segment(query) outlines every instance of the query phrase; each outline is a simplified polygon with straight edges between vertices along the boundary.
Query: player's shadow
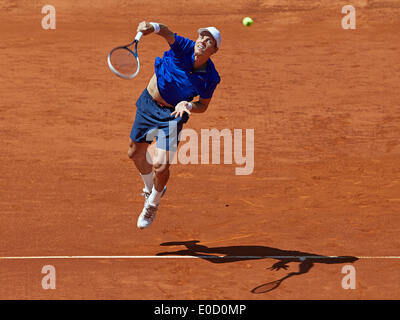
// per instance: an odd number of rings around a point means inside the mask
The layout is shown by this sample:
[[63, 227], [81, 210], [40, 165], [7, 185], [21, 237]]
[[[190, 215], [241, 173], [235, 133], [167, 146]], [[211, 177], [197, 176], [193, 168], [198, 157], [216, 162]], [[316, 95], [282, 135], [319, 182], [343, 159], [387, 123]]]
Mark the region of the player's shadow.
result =
[[198, 240], [190, 240], [192, 241], [169, 242], [159, 244], [162, 246], [175, 246], [182, 245], [187, 249], [175, 251], [157, 253], [158, 256], [175, 255], [199, 257], [212, 263], [229, 263], [247, 260], [274, 259], [279, 260], [267, 269], [272, 270], [288, 269], [288, 263], [293, 262], [299, 262], [299, 271], [289, 273], [284, 277], [275, 281], [263, 284], [251, 290], [252, 293], [256, 294], [268, 292], [277, 288], [285, 280], [291, 277], [304, 274], [310, 271], [314, 264], [333, 264], [352, 263], [359, 259], [352, 256], [338, 256], [332, 257], [304, 252], [288, 250], [283, 250], [265, 246], [236, 246], [214, 247], [208, 247], [204, 245], [200, 245]]

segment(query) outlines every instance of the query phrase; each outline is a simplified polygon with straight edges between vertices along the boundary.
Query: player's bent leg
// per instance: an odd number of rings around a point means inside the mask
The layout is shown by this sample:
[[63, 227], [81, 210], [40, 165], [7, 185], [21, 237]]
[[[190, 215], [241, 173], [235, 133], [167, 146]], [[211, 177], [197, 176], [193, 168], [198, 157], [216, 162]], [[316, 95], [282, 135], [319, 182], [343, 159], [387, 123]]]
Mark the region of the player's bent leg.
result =
[[129, 142], [128, 156], [131, 160], [132, 159], [135, 165], [141, 174], [147, 174], [152, 172], [152, 167], [151, 158], [147, 150], [149, 146], [149, 144], [145, 142], [134, 142], [131, 138]]
[[154, 178], [154, 185], [150, 194], [138, 219], [137, 223], [137, 227], [141, 229], [147, 228], [153, 221], [157, 212], [160, 201], [166, 190], [166, 184], [168, 180], [169, 176], [169, 168], [170, 164], [168, 162], [169, 152], [161, 149], [156, 148], [156, 154], [153, 160]]

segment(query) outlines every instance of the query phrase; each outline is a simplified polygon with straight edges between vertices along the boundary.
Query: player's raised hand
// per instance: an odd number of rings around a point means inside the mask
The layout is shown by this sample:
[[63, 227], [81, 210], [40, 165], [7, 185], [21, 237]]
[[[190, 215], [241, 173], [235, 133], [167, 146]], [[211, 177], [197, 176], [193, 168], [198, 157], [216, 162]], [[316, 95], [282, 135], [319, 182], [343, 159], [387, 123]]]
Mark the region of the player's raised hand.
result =
[[175, 115], [175, 118], [179, 117], [177, 116], [182, 117], [185, 111], [187, 113], [190, 115], [191, 113], [189, 109], [189, 102], [185, 101], [180, 101], [175, 107], [175, 112], [174, 110], [171, 114], [171, 116]]
[[145, 35], [152, 33], [154, 30], [154, 28], [149, 22], [143, 21], [139, 23], [137, 30], [137, 32], [142, 32], [144, 36]]

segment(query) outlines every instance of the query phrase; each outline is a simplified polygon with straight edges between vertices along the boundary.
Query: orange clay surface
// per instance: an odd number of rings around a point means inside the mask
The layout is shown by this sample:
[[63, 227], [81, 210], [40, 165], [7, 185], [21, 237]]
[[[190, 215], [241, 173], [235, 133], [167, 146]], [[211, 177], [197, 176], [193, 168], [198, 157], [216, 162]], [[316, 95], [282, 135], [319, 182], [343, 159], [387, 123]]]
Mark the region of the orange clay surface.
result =
[[[0, 257], [51, 256], [155, 256], [236, 255], [278, 256], [264, 259], [70, 259], [0, 260], [0, 299], [400, 299], [400, 294], [400, 227], [400, 126], [399, 87], [400, 79], [399, 2], [394, 0], [352, 1], [357, 11], [357, 30], [343, 30], [341, 8], [349, 2], [333, 0], [192, 1], [56, 0], [0, 0], [0, 135], [2, 146], [0, 154]], [[137, 24], [142, 20], [163, 22], [178, 34], [195, 39], [198, 27], [215, 26], [222, 32], [222, 46], [213, 59], [222, 79], [206, 113], [192, 115], [185, 127], [200, 133], [200, 129], [255, 129], [255, 171], [249, 176], [235, 176], [236, 164], [173, 165], [166, 193], [152, 227], [141, 231], [136, 228], [136, 221], [143, 205], [141, 178], [127, 155], [129, 135], [136, 110], [135, 103], [154, 71], [154, 59], [168, 49], [167, 42], [154, 35], [143, 37], [139, 49], [142, 68], [137, 78], [127, 81], [113, 75], [106, 64], [106, 56], [112, 47], [128, 43], [136, 33]], [[56, 30], [43, 30], [41, 8], [49, 2], [56, 7]], [[356, 290], [344, 290], [341, 285], [344, 265], [353, 265], [356, 270]], [[56, 267], [56, 290], [42, 290], [43, 265]], [[279, 258], [290, 255], [340, 256], [345, 258], [300, 260]], [[262, 293], [252, 293], [253, 288], [283, 278], [278, 287]], [[254, 24], [247, 28], [240, 23], [244, 16], [253, 17]]]

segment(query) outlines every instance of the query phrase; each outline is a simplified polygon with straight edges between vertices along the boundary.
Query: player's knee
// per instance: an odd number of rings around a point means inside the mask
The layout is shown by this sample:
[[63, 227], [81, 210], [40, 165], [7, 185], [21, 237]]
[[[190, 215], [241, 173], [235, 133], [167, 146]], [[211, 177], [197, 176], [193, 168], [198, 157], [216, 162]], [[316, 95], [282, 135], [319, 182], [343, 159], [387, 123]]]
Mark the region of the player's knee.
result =
[[169, 170], [169, 164], [161, 162], [162, 161], [156, 161], [153, 163], [153, 167], [156, 174], [164, 174], [168, 172]]

